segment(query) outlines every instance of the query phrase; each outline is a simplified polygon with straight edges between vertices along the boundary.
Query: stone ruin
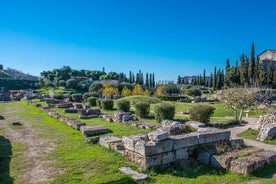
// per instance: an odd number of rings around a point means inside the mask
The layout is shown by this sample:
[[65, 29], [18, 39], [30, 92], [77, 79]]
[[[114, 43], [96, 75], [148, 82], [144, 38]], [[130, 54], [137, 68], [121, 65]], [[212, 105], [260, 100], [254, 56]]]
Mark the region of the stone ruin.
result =
[[259, 134], [257, 138], [258, 140], [263, 141], [267, 139], [268, 138], [276, 138], [276, 112], [275, 112], [268, 114], [264, 116], [263, 117], [262, 115], [256, 123], [255, 130], [259, 131]]
[[11, 99], [10, 95], [12, 94], [4, 87], [1, 87], [0, 90], [0, 101], [10, 101]]
[[[147, 135], [142, 135], [142, 134], [130, 136], [125, 136], [122, 138], [111, 136], [100, 137], [99, 143], [104, 147], [113, 149], [125, 156], [131, 161], [136, 163], [145, 168], [153, 168], [175, 163], [194, 157], [195, 152], [199, 150], [197, 158], [201, 163], [214, 166], [213, 167], [224, 169], [228, 169], [234, 172], [244, 174], [250, 174], [264, 167], [265, 164], [276, 164], [276, 153], [269, 151], [264, 151], [260, 149], [252, 147], [247, 147], [244, 143], [242, 139], [230, 139], [230, 131], [220, 130], [215, 128], [205, 127], [200, 127], [201, 123], [191, 122], [187, 123], [195, 126], [193, 127], [198, 127], [196, 132], [188, 133], [182, 133], [178, 132], [184, 128], [180, 126], [178, 131], [164, 131], [167, 130], [171, 130], [170, 126], [173, 127], [180, 124], [170, 121], [166, 121], [162, 123], [162, 127], [158, 131], [152, 132]], [[206, 151], [206, 148], [212, 148], [212, 150]]]

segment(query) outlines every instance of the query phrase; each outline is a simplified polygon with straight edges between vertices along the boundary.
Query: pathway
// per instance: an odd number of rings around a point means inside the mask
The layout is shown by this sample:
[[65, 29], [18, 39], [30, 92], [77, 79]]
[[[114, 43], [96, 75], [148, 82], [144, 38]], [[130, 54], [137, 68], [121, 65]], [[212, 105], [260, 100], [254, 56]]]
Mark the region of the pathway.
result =
[[[257, 118], [244, 118], [244, 120], [248, 122], [248, 124], [239, 126], [236, 126], [232, 128], [227, 129], [231, 131], [231, 138], [233, 139], [238, 138], [237, 136], [238, 134], [243, 132], [250, 128], [254, 127], [255, 126], [255, 122], [259, 119]], [[251, 146], [252, 146], [266, 150], [275, 151], [276, 153], [276, 145], [266, 144], [262, 142], [246, 139], [243, 138], [244, 141], [246, 145]]]

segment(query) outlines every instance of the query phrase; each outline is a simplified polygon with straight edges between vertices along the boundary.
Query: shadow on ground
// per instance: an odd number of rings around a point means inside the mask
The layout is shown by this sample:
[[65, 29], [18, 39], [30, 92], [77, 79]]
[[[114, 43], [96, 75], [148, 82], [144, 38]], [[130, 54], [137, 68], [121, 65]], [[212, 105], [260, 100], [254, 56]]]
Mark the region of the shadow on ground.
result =
[[10, 162], [12, 153], [11, 144], [9, 140], [4, 137], [0, 135], [0, 183], [11, 184], [13, 184], [13, 180], [14, 180], [10, 175]]

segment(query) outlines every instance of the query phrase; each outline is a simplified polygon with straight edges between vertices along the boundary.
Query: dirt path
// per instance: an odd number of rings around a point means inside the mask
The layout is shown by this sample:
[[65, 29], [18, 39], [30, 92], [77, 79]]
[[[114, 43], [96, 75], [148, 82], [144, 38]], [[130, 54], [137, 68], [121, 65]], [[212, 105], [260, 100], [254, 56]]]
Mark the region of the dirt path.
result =
[[[18, 155], [22, 156], [22, 160], [26, 161], [26, 165], [24, 165], [24, 174], [18, 177], [20, 180], [27, 184], [34, 184], [49, 181], [52, 177], [52, 176], [58, 172], [49, 166], [53, 160], [49, 161], [44, 158], [54, 149], [55, 145], [53, 141], [42, 138], [37, 137], [34, 129], [32, 125], [23, 119], [19, 119], [16, 115], [16, 111], [17, 113], [23, 110], [19, 108], [11, 108], [7, 105], [4, 112], [1, 112], [5, 119], [0, 122], [0, 128], [4, 130], [4, 136], [10, 140], [11, 144], [18, 143], [24, 145], [24, 149]], [[15, 127], [15, 125], [11, 125], [12, 122], [19, 122], [23, 125]]]
[[[237, 138], [237, 135], [245, 131], [250, 128], [254, 127], [256, 122], [258, 118], [245, 118], [246, 121], [248, 121], [248, 124], [241, 126], [239, 126], [227, 129], [231, 131], [231, 138]], [[267, 144], [257, 141], [246, 139], [243, 138], [244, 141], [246, 145], [251, 146], [252, 146], [266, 150], [275, 151], [276, 153], [276, 145]]]

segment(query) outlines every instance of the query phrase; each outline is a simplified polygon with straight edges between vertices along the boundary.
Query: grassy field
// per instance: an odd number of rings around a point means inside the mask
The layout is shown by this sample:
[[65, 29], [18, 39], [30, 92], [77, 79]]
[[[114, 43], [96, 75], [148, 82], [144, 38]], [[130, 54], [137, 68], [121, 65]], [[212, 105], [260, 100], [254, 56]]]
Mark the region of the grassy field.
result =
[[[249, 129], [245, 131], [238, 135], [239, 137], [253, 140], [257, 140], [258, 134], [259, 132], [255, 130], [251, 129]], [[268, 139], [264, 141], [264, 143], [276, 145], [276, 139]]]
[[[128, 177], [119, 172], [118, 168], [121, 166], [129, 166], [135, 169], [138, 165], [131, 163], [125, 158], [114, 151], [104, 148], [97, 144], [93, 145], [88, 144], [83, 141], [84, 137], [81, 133], [50, 117], [38, 109], [24, 102], [0, 103], [0, 108], [1, 112], [5, 111], [7, 106], [15, 110], [16, 115], [31, 125], [36, 133], [36, 137], [51, 139], [56, 145], [54, 151], [46, 155], [43, 159], [56, 161], [50, 165], [44, 167], [52, 167], [57, 170], [62, 171], [57, 175], [51, 181], [45, 182], [49, 184], [60, 183], [80, 183], [84, 184], [99, 183], [110, 183], [114, 184], [118, 183], [135, 183]], [[271, 168], [266, 168], [262, 173], [248, 176], [244, 175], [240, 175], [228, 172], [219, 171], [208, 166], [204, 166], [194, 161], [192, 162], [184, 163], [174, 167], [157, 170], [143, 170], [143, 172], [149, 174], [150, 178], [146, 183], [224, 183], [237, 183], [265, 177], [271, 172]], [[9, 162], [8, 167], [10, 171], [10, 175], [4, 175], [6, 167], [1, 163], [1, 172], [0, 183], [6, 179], [13, 178], [13, 183], [22, 183], [18, 176], [27, 168], [26, 164], [21, 161], [20, 149], [24, 149], [24, 145], [12, 145], [12, 152], [6, 149], [1, 140], [0, 145], [0, 153], [8, 156]], [[100, 119], [85, 120], [86, 124], [102, 124], [108, 127], [112, 132], [111, 134], [119, 136], [142, 133], [146, 133], [149, 131], [140, 129], [120, 123], [109, 123], [105, 122]], [[0, 135], [5, 135], [5, 132], [0, 131]]]

